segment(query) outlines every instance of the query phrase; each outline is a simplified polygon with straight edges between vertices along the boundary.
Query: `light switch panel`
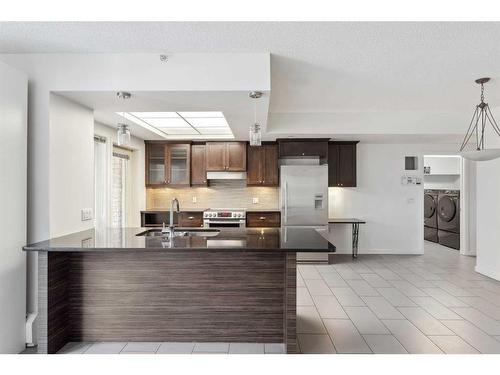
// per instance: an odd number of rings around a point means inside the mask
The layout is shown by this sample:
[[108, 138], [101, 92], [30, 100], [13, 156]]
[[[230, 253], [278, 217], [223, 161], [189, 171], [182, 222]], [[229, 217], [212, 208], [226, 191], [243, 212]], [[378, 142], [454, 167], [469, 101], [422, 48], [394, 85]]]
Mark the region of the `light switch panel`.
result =
[[197, 198], [198, 197], [194, 196], [192, 198], [192, 203], [197, 203]]
[[259, 202], [259, 198], [257, 197], [253, 197], [252, 199], [252, 203], [254, 204], [258, 204]]
[[92, 210], [91, 208], [81, 209], [81, 221], [87, 221], [92, 219]]

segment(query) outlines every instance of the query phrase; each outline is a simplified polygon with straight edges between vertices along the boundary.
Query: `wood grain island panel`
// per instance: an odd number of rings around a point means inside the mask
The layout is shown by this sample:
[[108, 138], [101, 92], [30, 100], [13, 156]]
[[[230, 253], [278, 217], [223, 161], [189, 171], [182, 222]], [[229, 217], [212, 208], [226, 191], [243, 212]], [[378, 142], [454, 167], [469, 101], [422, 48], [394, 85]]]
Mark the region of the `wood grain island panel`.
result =
[[40, 252], [39, 296], [41, 305], [40, 343], [39, 352], [55, 353], [68, 341], [166, 341], [207, 342], [212, 341], [235, 342], [285, 343], [289, 353], [296, 353], [296, 262], [295, 253], [280, 252], [230, 251], [153, 251], [121, 252], [109, 250], [105, 252]]

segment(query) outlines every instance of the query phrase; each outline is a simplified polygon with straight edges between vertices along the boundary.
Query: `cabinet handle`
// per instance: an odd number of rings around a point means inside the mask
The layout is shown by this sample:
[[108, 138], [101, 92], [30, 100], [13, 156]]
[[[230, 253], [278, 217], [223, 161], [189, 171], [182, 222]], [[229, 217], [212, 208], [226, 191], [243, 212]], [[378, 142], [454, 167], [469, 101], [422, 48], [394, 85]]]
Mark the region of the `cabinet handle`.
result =
[[260, 219], [258, 220], [264, 220], [267, 218], [262, 216], [258, 218]]
[[193, 220], [194, 218], [194, 216], [189, 216], [188, 218], [189, 220]]

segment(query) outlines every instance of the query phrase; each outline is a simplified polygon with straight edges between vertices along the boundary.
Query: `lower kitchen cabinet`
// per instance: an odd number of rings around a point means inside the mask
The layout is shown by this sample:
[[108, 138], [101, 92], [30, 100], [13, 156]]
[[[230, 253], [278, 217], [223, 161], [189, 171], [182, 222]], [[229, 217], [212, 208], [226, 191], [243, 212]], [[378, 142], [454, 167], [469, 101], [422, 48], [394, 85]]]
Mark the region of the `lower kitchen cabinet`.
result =
[[[170, 218], [169, 211], [161, 210], [156, 211], [152, 210], [147, 211], [141, 211], [141, 227], [162, 227], [163, 224], [167, 225], [171, 224], [169, 223]], [[178, 221], [178, 217], [176, 213], [174, 215], [174, 225], [177, 225]]]
[[181, 227], [203, 227], [203, 212], [183, 212], [179, 213], [178, 225]]
[[280, 238], [278, 232], [273, 229], [265, 229], [265, 228], [257, 233], [252, 233], [247, 235], [247, 247], [250, 248], [254, 247], [259, 249], [264, 248], [268, 248], [279, 247], [280, 242]]
[[255, 211], [251, 212], [246, 212], [246, 227], [280, 227], [280, 211], [271, 212], [267, 211], [262, 211], [258, 212]]

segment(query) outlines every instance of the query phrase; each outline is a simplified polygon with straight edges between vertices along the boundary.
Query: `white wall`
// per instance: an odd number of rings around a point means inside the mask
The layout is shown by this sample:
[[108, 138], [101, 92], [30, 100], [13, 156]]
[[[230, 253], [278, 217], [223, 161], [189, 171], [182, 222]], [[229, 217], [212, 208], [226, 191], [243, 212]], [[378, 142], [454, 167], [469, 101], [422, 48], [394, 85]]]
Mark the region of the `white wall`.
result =
[[[423, 185], [402, 185], [401, 178], [405, 174], [423, 177], [423, 155], [427, 153], [455, 151], [455, 145], [382, 144], [375, 144], [359, 143], [357, 147], [357, 188], [329, 188], [329, 217], [354, 217], [367, 220], [367, 224], [360, 226], [359, 243], [359, 253], [410, 254], [423, 254]], [[351, 229], [349, 225], [330, 226], [331, 235], [334, 239], [338, 253], [351, 253]], [[419, 156], [418, 171], [405, 171], [405, 156]]]
[[[476, 271], [497, 280], [500, 280], [500, 193], [500, 159], [489, 161], [476, 162], [476, 202], [477, 200], [476, 209], [477, 235], [476, 239], [477, 251], [477, 256]], [[500, 148], [500, 142], [497, 136], [488, 131], [486, 137], [486, 148]]]
[[25, 337], [26, 289], [26, 255], [22, 250], [26, 240], [27, 152], [27, 115], [28, 81], [25, 74], [0, 62], [0, 128], [2, 132], [0, 139], [0, 236], [1, 240], [0, 251], [0, 353], [18, 353], [24, 349]]
[[49, 173], [49, 238], [57, 237], [67, 234], [93, 228], [93, 220], [81, 221], [81, 209], [94, 208], [94, 199], [93, 128], [94, 124], [93, 117], [93, 111], [58, 95], [51, 93], [50, 98], [50, 110], [49, 114], [50, 134]]
[[[140, 227], [140, 211], [146, 209], [146, 193], [144, 177], [145, 175], [145, 141], [135, 137], [131, 137], [131, 143], [129, 147], [133, 150], [131, 158], [129, 162], [129, 179], [131, 191], [130, 192], [130, 201], [127, 207], [127, 225], [131, 227]], [[113, 144], [117, 142], [117, 134], [116, 129], [95, 121], [94, 126], [94, 134], [106, 138], [106, 143], [108, 171], [111, 172]], [[108, 221], [110, 221], [111, 215], [110, 201], [108, 199]], [[108, 174], [108, 189], [111, 190], [111, 173]]]
[[124, 54], [0, 54], [0, 60], [5, 62], [27, 73], [29, 78], [29, 133], [28, 144], [30, 151], [28, 163], [29, 184], [28, 189], [28, 242], [35, 242], [47, 239], [49, 235], [49, 171], [50, 132], [48, 119], [50, 93], [57, 91], [118, 91], [122, 90], [135, 91], [168, 91], [207, 90], [222, 91], [255, 90], [270, 91], [270, 53], [205, 53], [201, 54], [191, 53], [170, 55], [167, 63], [161, 62], [158, 54], [136, 53]]
[[[50, 222], [49, 197], [54, 195], [50, 192], [50, 155], [54, 144], [50, 141], [52, 128], [49, 124], [49, 105], [51, 92], [62, 91], [114, 91], [127, 90], [132, 91], [193, 90], [235, 91], [242, 90], [249, 91], [253, 90], [270, 91], [270, 53], [253, 53], [231, 54], [221, 53], [205, 54], [179, 54], [171, 55], [167, 63], [160, 62], [158, 54], [131, 54], [0, 54], [0, 60], [28, 74], [29, 83], [28, 150], [28, 242], [32, 243], [50, 238]], [[37, 255], [28, 255], [28, 311], [37, 311]], [[79, 193], [79, 186], [73, 186], [75, 195]]]
[[427, 189], [456, 190], [460, 190], [461, 186], [462, 158], [455, 156], [450, 156], [441, 155], [437, 156], [424, 156], [424, 167], [430, 168], [430, 174], [424, 175], [424, 188]]

